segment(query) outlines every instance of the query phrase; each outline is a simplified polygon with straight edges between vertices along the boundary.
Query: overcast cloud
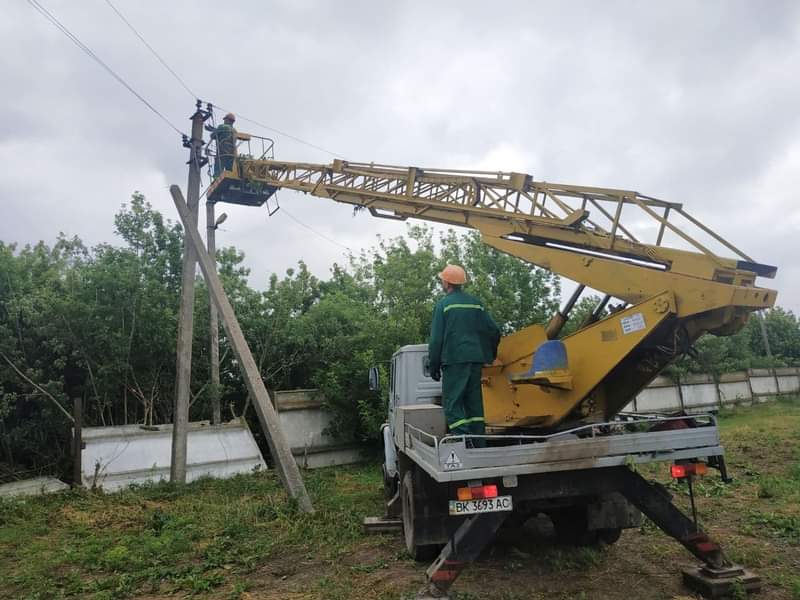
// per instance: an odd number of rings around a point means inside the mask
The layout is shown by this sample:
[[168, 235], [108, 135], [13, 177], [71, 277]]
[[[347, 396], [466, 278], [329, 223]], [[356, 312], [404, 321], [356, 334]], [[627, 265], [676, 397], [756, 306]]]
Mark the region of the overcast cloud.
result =
[[[779, 304], [800, 312], [800, 267], [798, 263], [800, 145], [800, 4], [796, 2], [437, 2], [151, 2], [112, 0], [194, 91], [203, 98], [328, 149], [348, 159], [433, 167], [523, 170], [543, 180], [626, 188], [678, 202], [759, 261], [779, 266], [778, 279], [760, 284], [779, 289]], [[5, 118], [0, 123], [0, 240], [25, 244], [44, 239], [51, 244], [60, 230], [92, 244], [113, 240], [113, 216], [134, 190], [142, 191], [156, 208], [174, 217], [167, 185], [186, 182], [186, 154], [177, 135], [83, 54], [27, 3], [5, 1], [0, 29], [0, 77]], [[193, 99], [157, 62], [103, 1], [39, 1], [183, 130], [188, 129]], [[295, 223], [283, 210], [270, 219], [260, 209], [224, 208], [230, 214], [217, 243], [244, 249], [256, 287], [301, 259], [321, 278], [345, 250]], [[354, 252], [375, 242], [375, 235], [402, 235], [405, 226], [370, 218], [328, 201], [282, 192], [279, 200], [296, 218]], [[327, 162], [331, 155], [274, 134], [280, 159]], [[270, 135], [239, 120], [239, 129]]]

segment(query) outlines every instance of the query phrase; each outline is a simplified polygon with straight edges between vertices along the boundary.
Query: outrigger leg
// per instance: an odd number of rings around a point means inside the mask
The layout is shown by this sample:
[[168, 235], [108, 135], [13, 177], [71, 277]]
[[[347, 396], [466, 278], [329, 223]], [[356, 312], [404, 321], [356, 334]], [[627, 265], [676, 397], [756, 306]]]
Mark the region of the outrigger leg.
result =
[[[566, 474], [555, 483], [563, 487], [562, 496], [583, 496], [600, 491], [604, 493], [619, 492], [623, 495], [665, 533], [675, 539], [705, 564], [683, 572], [683, 582], [690, 588], [709, 598], [729, 596], [738, 589], [751, 593], [761, 588], [761, 577], [731, 562], [718, 544], [699, 528], [696, 523], [673, 505], [668, 491], [660, 484], [648, 481], [628, 468], [621, 466], [589, 471], [577, 471]], [[494, 539], [497, 532], [510, 513], [496, 512], [477, 515], [467, 518], [458, 528], [433, 564], [427, 570], [427, 584], [417, 595], [418, 599], [445, 598], [456, 579], [469, 563], [477, 559], [482, 550]], [[529, 500], [542, 492], [552, 496], [552, 488], [544, 488], [532, 480], [527, 490], [519, 489]]]
[[626, 468], [616, 469], [616, 474], [619, 479], [619, 490], [623, 495], [664, 532], [674, 538], [696, 557], [703, 561], [704, 565], [683, 571], [683, 580], [685, 585], [709, 598], [716, 598], [730, 595], [738, 586], [748, 592], [757, 591], [762, 586], [760, 577], [738, 565], [734, 565], [724, 554], [720, 546], [705, 533], [690, 519], [672, 504], [670, 494], [661, 484], [647, 482], [642, 476]]
[[455, 580], [469, 563], [477, 559], [481, 552], [494, 538], [497, 532], [510, 513], [506, 512], [496, 512], [476, 515], [468, 518], [460, 525], [437, 558], [426, 571], [427, 583], [417, 595], [418, 600], [429, 599], [442, 599], [448, 597], [448, 593]]

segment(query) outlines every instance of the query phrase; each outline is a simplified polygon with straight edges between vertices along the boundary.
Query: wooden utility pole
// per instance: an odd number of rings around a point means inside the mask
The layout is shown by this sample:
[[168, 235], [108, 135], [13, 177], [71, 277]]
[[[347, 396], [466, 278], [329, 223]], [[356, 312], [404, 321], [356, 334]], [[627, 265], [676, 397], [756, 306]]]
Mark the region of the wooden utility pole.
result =
[[[175, 396], [174, 402], [170, 481], [180, 483], [186, 483], [187, 442], [189, 414], [193, 328], [194, 283], [197, 259], [191, 243], [185, 235], [182, 280], [182, 288], [177, 339], [177, 354]], [[184, 146], [189, 148], [189, 169], [187, 189], [189, 224], [183, 224], [187, 228], [197, 228], [201, 166], [207, 161], [202, 155], [204, 123], [210, 116], [209, 112], [201, 110], [201, 103], [198, 99], [192, 118], [192, 130], [190, 139], [184, 139]]]
[[271, 403], [257, 366], [245, 339], [232, 307], [225, 293], [208, 253], [204, 249], [200, 235], [191, 220], [191, 213], [179, 187], [173, 184], [170, 191], [184, 227], [186, 238], [192, 245], [211, 296], [222, 318], [222, 322], [238, 363], [242, 371], [248, 391], [254, 400], [254, 405], [280, 477], [284, 486], [291, 497], [295, 498], [303, 512], [313, 512], [313, 508], [294, 457], [281, 429], [278, 415]]
[[[218, 312], [209, 291], [209, 348], [212, 418], [212, 423], [218, 426], [221, 422], [219, 354], [219, 333]], [[215, 274], [217, 265], [216, 256], [215, 234], [217, 227], [215, 212], [215, 203], [208, 201], [206, 205], [207, 237], [207, 250]]]

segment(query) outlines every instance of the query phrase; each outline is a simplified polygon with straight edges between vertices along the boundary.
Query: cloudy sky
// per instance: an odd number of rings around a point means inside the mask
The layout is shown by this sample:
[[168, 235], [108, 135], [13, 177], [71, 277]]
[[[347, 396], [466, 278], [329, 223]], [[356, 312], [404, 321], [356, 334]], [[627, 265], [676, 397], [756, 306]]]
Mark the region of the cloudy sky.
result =
[[[624, 188], [679, 202], [760, 262], [779, 265], [778, 279], [760, 283], [779, 289], [779, 303], [800, 312], [800, 201], [800, 3], [788, 1], [567, 2], [309, 2], [297, 0], [212, 3], [111, 0], [199, 97], [347, 158], [416, 166], [526, 171], [543, 180]], [[0, 76], [4, 117], [0, 124], [0, 240], [25, 244], [42, 239], [52, 242], [60, 231], [94, 243], [114, 240], [112, 217], [135, 189], [169, 217], [175, 214], [166, 186], [186, 181], [186, 154], [177, 135], [24, 1], [5, 0], [0, 28]], [[353, 214], [347, 207], [282, 191], [279, 202], [287, 209], [270, 218], [260, 209], [231, 208], [218, 242], [245, 250], [255, 286], [302, 259], [322, 278], [347, 247], [357, 251], [374, 243], [376, 234], [401, 235], [405, 226]], [[104, 1], [39, 0], [55, 16], [183, 131], [188, 129], [193, 97], [165, 70]], [[279, 159], [329, 162], [331, 154], [239, 120], [239, 129], [274, 137]], [[300, 226], [290, 215], [322, 235]]]

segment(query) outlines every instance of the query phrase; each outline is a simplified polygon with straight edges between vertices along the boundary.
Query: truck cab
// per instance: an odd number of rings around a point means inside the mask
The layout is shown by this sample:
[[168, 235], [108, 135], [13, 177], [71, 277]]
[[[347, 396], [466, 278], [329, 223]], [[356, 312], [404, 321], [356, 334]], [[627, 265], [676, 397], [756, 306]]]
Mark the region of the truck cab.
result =
[[[385, 485], [392, 489], [396, 489], [399, 472], [395, 440], [396, 436], [396, 419], [401, 407], [418, 406], [441, 406], [441, 381], [434, 381], [430, 376], [427, 343], [401, 346], [393, 355], [390, 362], [388, 388], [388, 421], [382, 426], [385, 456], [384, 471]], [[442, 423], [444, 418], [442, 409]]]
[[396, 351], [392, 357], [390, 364], [389, 385], [389, 404], [388, 408], [389, 426], [393, 426], [395, 407], [425, 404], [432, 404], [441, 406], [441, 397], [442, 391], [441, 382], [433, 380], [430, 376], [427, 344], [404, 345]]

